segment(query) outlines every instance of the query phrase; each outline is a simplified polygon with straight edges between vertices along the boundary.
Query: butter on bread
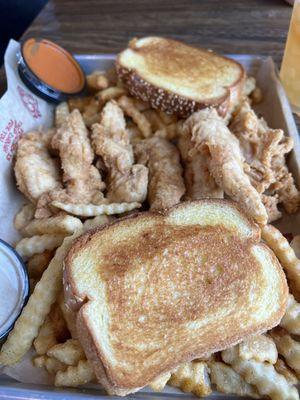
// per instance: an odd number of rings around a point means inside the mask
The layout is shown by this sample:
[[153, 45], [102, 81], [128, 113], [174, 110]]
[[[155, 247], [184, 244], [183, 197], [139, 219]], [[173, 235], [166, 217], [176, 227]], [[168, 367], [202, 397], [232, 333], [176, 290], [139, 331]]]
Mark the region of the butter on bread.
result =
[[157, 37], [146, 37], [139, 39], [134, 39], [129, 42], [129, 47], [120, 53], [116, 62], [117, 73], [122, 82], [133, 96], [150, 103], [151, 107], [185, 118], [197, 110], [212, 106], [216, 108], [221, 116], [225, 115], [242, 93], [246, 75], [243, 67], [237, 62], [231, 59], [217, 54], [209, 50], [193, 47], [174, 40]]
[[77, 311], [77, 323], [78, 337], [99, 381], [110, 394], [124, 395], [134, 392], [150, 383], [159, 375], [175, 368], [180, 364], [229, 347], [252, 335], [261, 333], [277, 325], [285, 312], [288, 290], [285, 276], [277, 259], [270, 249], [260, 241], [260, 229], [255, 223], [248, 219], [235, 203], [225, 200], [209, 199], [179, 204], [162, 213], [146, 212], [126, 217], [103, 227], [91, 230], [76, 240], [65, 258], [64, 275], [65, 299], [68, 305]]

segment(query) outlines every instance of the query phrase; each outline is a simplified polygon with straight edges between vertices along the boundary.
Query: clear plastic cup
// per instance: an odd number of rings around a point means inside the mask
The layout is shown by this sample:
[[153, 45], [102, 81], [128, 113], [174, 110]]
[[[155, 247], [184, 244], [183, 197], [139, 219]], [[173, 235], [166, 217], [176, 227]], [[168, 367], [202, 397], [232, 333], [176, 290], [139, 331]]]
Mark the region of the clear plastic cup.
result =
[[300, 0], [295, 0], [286, 44], [285, 50], [280, 72], [280, 77], [287, 94], [292, 107], [293, 111], [299, 115], [300, 115]]

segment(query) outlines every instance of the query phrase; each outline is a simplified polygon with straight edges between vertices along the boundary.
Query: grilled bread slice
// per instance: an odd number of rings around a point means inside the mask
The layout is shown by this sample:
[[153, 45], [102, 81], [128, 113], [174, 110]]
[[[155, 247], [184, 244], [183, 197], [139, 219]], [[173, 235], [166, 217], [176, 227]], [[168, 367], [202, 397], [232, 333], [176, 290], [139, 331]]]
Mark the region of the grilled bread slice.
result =
[[150, 103], [153, 108], [157, 108], [184, 118], [197, 110], [211, 106], [216, 107], [220, 115], [224, 115], [241, 94], [245, 80], [245, 72], [242, 66], [235, 61], [207, 50], [190, 46], [177, 41], [158, 37], [147, 37], [140, 39], [134, 39], [129, 43], [129, 47], [119, 54], [116, 63], [118, 75], [131, 94], [136, 97]]
[[288, 292], [285, 276], [279, 263], [272, 251], [264, 244], [260, 243], [260, 229], [231, 202], [213, 199], [182, 203], [163, 213], [146, 212], [125, 218], [102, 228], [95, 229], [85, 234], [74, 243], [65, 260], [64, 279], [66, 302], [77, 311], [77, 328], [80, 341], [99, 381], [110, 394], [125, 395], [147, 385], [156, 377], [180, 364], [232, 346], [250, 335], [262, 333], [278, 324], [285, 311]]

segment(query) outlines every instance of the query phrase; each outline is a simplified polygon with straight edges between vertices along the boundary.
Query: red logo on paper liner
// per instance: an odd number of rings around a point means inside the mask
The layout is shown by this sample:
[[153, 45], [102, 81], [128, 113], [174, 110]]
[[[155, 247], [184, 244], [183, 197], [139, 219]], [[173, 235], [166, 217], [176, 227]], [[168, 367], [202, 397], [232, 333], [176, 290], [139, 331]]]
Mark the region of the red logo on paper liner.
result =
[[41, 114], [38, 107], [38, 103], [37, 101], [30, 93], [26, 92], [23, 88], [18, 85], [17, 88], [18, 91], [21, 99], [23, 103], [26, 108], [30, 113], [34, 119], [37, 119], [41, 117]]
[[2, 147], [3, 151], [6, 155], [6, 159], [10, 162], [16, 149], [17, 143], [20, 137], [23, 135], [24, 131], [22, 127], [22, 122], [15, 119], [10, 119], [5, 128], [1, 131], [0, 136], [0, 143], [2, 143]]

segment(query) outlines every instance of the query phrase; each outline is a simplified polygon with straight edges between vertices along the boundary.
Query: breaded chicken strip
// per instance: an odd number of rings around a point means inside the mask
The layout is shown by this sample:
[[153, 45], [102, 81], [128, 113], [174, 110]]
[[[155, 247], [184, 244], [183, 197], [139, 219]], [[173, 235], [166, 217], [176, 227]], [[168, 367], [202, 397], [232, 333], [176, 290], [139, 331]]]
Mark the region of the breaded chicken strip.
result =
[[217, 185], [208, 168], [208, 163], [210, 156], [204, 152], [191, 152], [194, 146], [191, 140], [191, 135], [188, 129], [180, 129], [180, 133], [177, 145], [179, 150], [184, 167], [184, 178], [186, 187], [185, 200], [196, 200], [204, 198], [223, 198], [223, 190]]
[[143, 202], [147, 196], [148, 174], [148, 170], [144, 165], [134, 164], [134, 159], [132, 147], [130, 143], [129, 134], [126, 129], [125, 120], [123, 112], [115, 101], [110, 101], [105, 106], [102, 112], [100, 124], [94, 124], [92, 127], [92, 141], [96, 154], [102, 157], [105, 166], [108, 172], [108, 188], [107, 197], [110, 202]]
[[179, 154], [176, 146], [169, 142], [165, 139], [157, 137], [154, 137], [137, 142], [134, 147], [135, 154], [139, 163], [146, 165], [149, 169], [149, 178], [148, 199], [151, 210], [158, 210], [170, 207], [180, 202], [180, 200], [185, 191], [185, 187], [182, 175], [182, 168], [180, 162]]
[[265, 225], [267, 222], [268, 216], [259, 194], [251, 184], [249, 178], [245, 173], [243, 169], [244, 158], [240, 149], [238, 140], [228, 129], [224, 121], [217, 113], [215, 109], [205, 109], [195, 113], [186, 120], [184, 128], [190, 130], [192, 137], [192, 141], [195, 147], [195, 151], [202, 153], [209, 152], [210, 158], [208, 164], [209, 170], [212, 175], [219, 186], [222, 187], [226, 194], [234, 200], [238, 202], [248, 215], [260, 224]]
[[81, 203], [85, 204], [92, 203], [96, 204], [100, 202], [103, 197], [102, 191], [105, 186], [101, 179], [101, 175], [96, 167], [92, 165], [94, 158], [94, 153], [88, 137], [88, 132], [86, 128], [81, 115], [79, 111], [75, 108], [67, 117], [65, 122], [57, 131], [52, 140], [52, 147], [58, 150], [60, 155], [63, 172], [63, 179], [66, 189], [58, 193], [54, 200], [65, 200], [69, 202], [76, 203]]
[[19, 189], [31, 202], [36, 203], [42, 194], [52, 190], [61, 188], [60, 172], [59, 165], [56, 160], [51, 157], [47, 148], [49, 140], [49, 134], [36, 131], [31, 131], [19, 140], [16, 155], [16, 161], [14, 169], [17, 182]]

